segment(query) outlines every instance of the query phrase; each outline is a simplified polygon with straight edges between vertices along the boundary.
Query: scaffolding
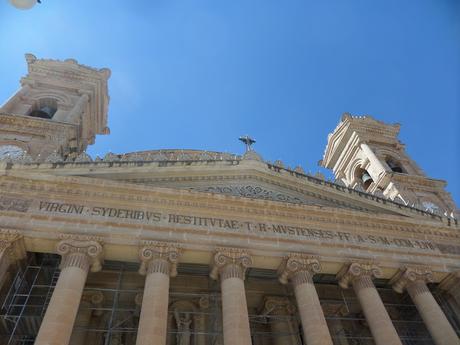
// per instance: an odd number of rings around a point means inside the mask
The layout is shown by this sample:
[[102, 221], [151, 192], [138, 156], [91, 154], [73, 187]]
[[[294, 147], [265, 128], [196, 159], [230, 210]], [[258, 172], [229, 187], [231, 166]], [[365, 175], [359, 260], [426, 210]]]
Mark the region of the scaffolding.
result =
[[[89, 274], [72, 337], [82, 336], [85, 345], [135, 345], [144, 280], [138, 273], [138, 264], [106, 261], [101, 272]], [[36, 336], [59, 277], [59, 256], [46, 254], [29, 253], [28, 259], [13, 272], [1, 291], [0, 345], [33, 345]], [[181, 337], [189, 337], [191, 345], [223, 345], [221, 299], [219, 283], [208, 278], [209, 265], [180, 264], [178, 268], [178, 276], [172, 280], [170, 291], [170, 309], [168, 313], [168, 345], [178, 345]], [[274, 345], [276, 339], [289, 339], [289, 344], [299, 345], [304, 344], [299, 314], [273, 315], [262, 312], [261, 302], [266, 295], [283, 297], [296, 304], [291, 288], [277, 283], [276, 271], [251, 268], [247, 272], [246, 287], [252, 341], [254, 345]], [[352, 290], [339, 289], [332, 275], [316, 275], [315, 283], [334, 344], [341, 345], [370, 345], [374, 342], [358, 302]], [[424, 324], [407, 294], [399, 295], [386, 285], [387, 281], [375, 281], [378, 291], [404, 345], [427, 345], [433, 342]], [[434, 294], [457, 332], [459, 327], [458, 312], [440, 293]], [[179, 310], [186, 323], [193, 321], [194, 327], [181, 327]], [[281, 329], [274, 327], [281, 323], [292, 325]], [[97, 300], [90, 298], [95, 295], [104, 297]]]

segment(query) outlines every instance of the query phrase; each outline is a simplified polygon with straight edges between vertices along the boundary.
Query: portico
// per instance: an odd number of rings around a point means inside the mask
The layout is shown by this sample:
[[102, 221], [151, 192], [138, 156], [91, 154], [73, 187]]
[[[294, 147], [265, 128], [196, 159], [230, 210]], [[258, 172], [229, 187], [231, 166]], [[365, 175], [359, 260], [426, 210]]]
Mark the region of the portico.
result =
[[[98, 133], [107, 134], [107, 79], [111, 72], [79, 65], [74, 61], [40, 60], [28, 55], [29, 72], [28, 81], [0, 115], [0, 186], [0, 345], [282, 345], [350, 345], [354, 344], [399, 345], [405, 343], [447, 345], [458, 344], [460, 321], [459, 287], [460, 255], [460, 230], [454, 205], [441, 181], [427, 178], [412, 164], [396, 137], [400, 126], [384, 124], [369, 117], [344, 116], [329, 138], [322, 165], [333, 169], [337, 179], [333, 182], [304, 172], [301, 167], [289, 168], [279, 161], [267, 162], [249, 146], [243, 155], [195, 150], [157, 150], [117, 154], [111, 153], [93, 159], [84, 151]], [[48, 93], [63, 100], [55, 103], [59, 120], [34, 118], [26, 111], [43, 96], [42, 78], [47, 80]], [[429, 201], [430, 209], [419, 206]]]

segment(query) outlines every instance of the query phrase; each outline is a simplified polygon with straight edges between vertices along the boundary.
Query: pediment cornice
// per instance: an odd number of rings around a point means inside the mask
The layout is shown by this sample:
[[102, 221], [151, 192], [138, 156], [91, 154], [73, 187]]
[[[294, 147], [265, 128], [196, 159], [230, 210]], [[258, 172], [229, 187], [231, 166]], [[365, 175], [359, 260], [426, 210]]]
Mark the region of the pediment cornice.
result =
[[97, 178], [105, 182], [114, 181], [134, 184], [167, 186], [179, 189], [191, 189], [198, 183], [202, 191], [207, 183], [209, 187], [222, 187], [226, 183], [234, 183], [238, 181], [255, 181], [301, 195], [319, 199], [318, 204], [328, 207], [348, 208], [368, 212], [394, 214], [431, 221], [447, 223], [457, 226], [456, 220], [430, 213], [380, 197], [356, 190], [319, 178], [268, 163], [252, 161], [248, 162], [235, 160], [228, 161], [219, 160], [215, 161], [162, 161], [158, 162], [126, 161], [67, 162], [32, 164], [24, 165], [16, 164], [10, 168], [16, 172], [26, 172], [32, 174], [46, 174], [72, 176], [81, 176], [89, 178]]
[[[51, 194], [54, 199], [77, 203], [106, 204], [127, 208], [146, 207], [180, 208], [186, 210], [202, 212], [205, 214], [210, 212], [230, 216], [267, 219], [267, 217], [302, 224], [313, 224], [317, 226], [326, 228], [361, 229], [378, 232], [389, 232], [445, 239], [460, 239], [460, 235], [455, 228], [450, 228], [446, 225], [438, 222], [422, 221], [396, 215], [372, 214], [353, 210], [332, 208], [320, 206], [284, 203], [267, 200], [249, 199], [234, 196], [168, 188], [130, 184], [125, 182], [111, 181], [105, 181], [102, 185], [100, 180], [88, 178], [41, 175], [34, 178], [23, 176], [0, 176], [0, 190], [9, 195], [16, 195], [21, 199], [29, 198], [36, 200], [42, 198], [47, 199]], [[3, 210], [7, 212], [8, 208], [3, 205]]]

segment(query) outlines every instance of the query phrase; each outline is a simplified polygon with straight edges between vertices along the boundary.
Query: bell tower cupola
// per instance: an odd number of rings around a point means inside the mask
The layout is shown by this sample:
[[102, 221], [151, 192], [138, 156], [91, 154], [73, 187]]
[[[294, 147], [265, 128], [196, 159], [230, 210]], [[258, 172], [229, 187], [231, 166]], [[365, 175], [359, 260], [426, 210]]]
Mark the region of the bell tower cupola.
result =
[[336, 179], [341, 181], [348, 187], [361, 189], [369, 193], [379, 195], [404, 204], [433, 212], [450, 215], [456, 213], [456, 207], [449, 193], [445, 190], [446, 182], [442, 180], [434, 179], [427, 177], [414, 161], [406, 154], [404, 146], [397, 138], [400, 128], [400, 124], [386, 124], [376, 120], [369, 116], [355, 116], [345, 113], [337, 127], [328, 137], [328, 142], [323, 158], [320, 162], [322, 166], [330, 169], [334, 172]]
[[28, 66], [28, 74], [21, 79], [21, 88], [0, 107], [0, 155], [13, 154], [20, 149], [36, 160], [42, 160], [54, 153], [58, 153], [64, 157], [75, 156], [84, 151], [88, 145], [94, 144], [95, 134], [108, 134], [107, 120], [108, 104], [109, 99], [107, 87], [107, 82], [111, 72], [108, 68], [97, 69], [82, 65], [72, 58], [62, 61], [43, 59], [37, 59], [33, 54], [26, 54], [26, 59]]

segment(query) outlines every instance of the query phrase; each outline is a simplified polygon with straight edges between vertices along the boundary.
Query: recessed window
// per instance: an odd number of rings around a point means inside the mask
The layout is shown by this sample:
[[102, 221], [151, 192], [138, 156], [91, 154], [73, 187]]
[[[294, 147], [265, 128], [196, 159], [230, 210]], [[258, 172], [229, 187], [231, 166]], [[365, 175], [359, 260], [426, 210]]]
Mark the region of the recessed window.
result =
[[395, 160], [391, 158], [387, 158], [386, 161], [386, 163], [390, 168], [393, 172], [401, 173], [405, 173], [405, 172], [400, 163]]
[[37, 102], [30, 113], [29, 112], [29, 116], [47, 119], [51, 119], [53, 117], [57, 110], [57, 104], [56, 100], [49, 98], [45, 98], [37, 101]]

